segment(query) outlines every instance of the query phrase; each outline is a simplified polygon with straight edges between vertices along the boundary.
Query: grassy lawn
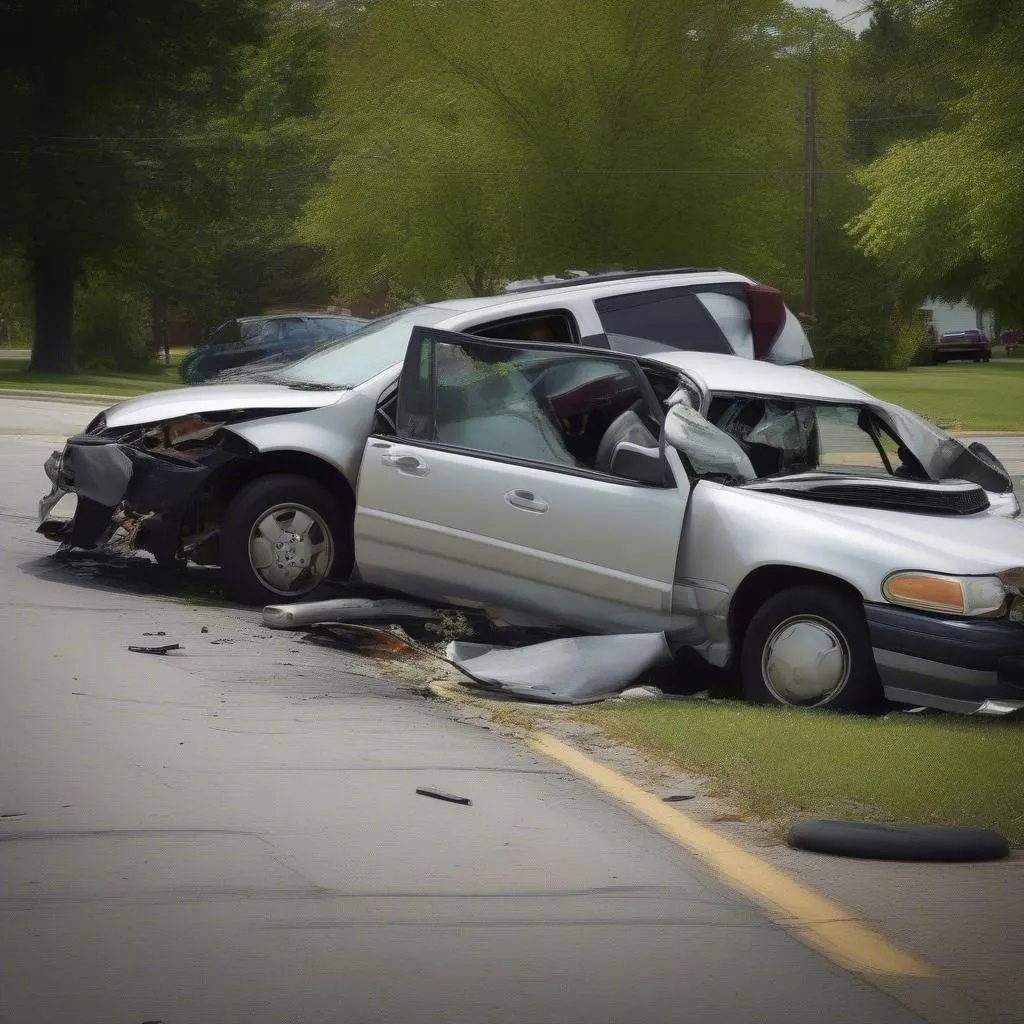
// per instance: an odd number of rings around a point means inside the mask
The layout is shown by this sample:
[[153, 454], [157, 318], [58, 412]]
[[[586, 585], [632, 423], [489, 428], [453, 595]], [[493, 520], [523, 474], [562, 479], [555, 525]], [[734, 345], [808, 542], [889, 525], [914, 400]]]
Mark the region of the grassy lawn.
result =
[[1024, 846], [1024, 799], [1020, 782], [1024, 769], [1024, 722], [899, 714], [883, 719], [755, 707], [733, 702], [690, 701], [607, 705], [579, 711], [579, 717], [634, 747], [654, 754], [685, 770], [712, 778], [716, 794], [731, 797], [743, 814], [775, 821], [784, 829], [796, 818], [809, 816], [885, 822], [989, 827], [1005, 835], [1014, 846]]
[[160, 366], [147, 373], [86, 372], [75, 374], [44, 374], [28, 372], [27, 361], [3, 360], [0, 364], [0, 388], [10, 388], [28, 391], [56, 391], [68, 393], [89, 393], [130, 397], [151, 391], [167, 389], [182, 386], [176, 366]]
[[962, 430], [1024, 431], [1024, 361], [997, 360], [987, 364], [955, 363], [932, 367], [916, 367], [898, 372], [836, 371], [831, 375], [862, 388], [877, 397], [906, 407], [947, 429]]

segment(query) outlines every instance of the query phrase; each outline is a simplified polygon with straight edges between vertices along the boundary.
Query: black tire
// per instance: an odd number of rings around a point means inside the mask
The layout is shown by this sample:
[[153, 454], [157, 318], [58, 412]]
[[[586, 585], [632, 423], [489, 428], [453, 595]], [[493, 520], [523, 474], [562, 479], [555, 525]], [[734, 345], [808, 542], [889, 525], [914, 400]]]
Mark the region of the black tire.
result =
[[889, 825], [873, 823], [823, 820], [809, 820], [796, 823], [789, 832], [788, 844], [795, 848], [845, 857], [922, 862], [961, 862], [994, 860], [1009, 856], [1009, 844], [1003, 836], [986, 829]]
[[[352, 512], [347, 501], [334, 495], [318, 482], [305, 476], [278, 474], [259, 478], [242, 488], [228, 506], [221, 525], [220, 560], [226, 590], [233, 600], [250, 605], [280, 604], [307, 598], [326, 578], [345, 578], [351, 573], [354, 559]], [[328, 533], [333, 554], [323, 575], [307, 589], [291, 594], [278, 592], [270, 587], [253, 567], [250, 557], [250, 540], [257, 526], [273, 508], [290, 504], [304, 507], [320, 517]]]
[[[816, 584], [785, 589], [766, 601], [753, 617], [742, 640], [740, 668], [745, 697], [752, 702], [795, 707], [858, 711], [874, 710], [881, 702], [881, 688], [862, 606], [858, 600], [836, 588]], [[795, 630], [803, 630], [827, 645], [834, 642], [827, 659], [817, 659], [837, 675], [833, 683], [821, 683], [821, 693], [801, 681], [788, 682], [770, 679], [772, 663], [781, 658], [782, 664], [777, 665], [780, 677], [786, 674], [785, 657], [779, 652], [778, 643], [794, 636]]]

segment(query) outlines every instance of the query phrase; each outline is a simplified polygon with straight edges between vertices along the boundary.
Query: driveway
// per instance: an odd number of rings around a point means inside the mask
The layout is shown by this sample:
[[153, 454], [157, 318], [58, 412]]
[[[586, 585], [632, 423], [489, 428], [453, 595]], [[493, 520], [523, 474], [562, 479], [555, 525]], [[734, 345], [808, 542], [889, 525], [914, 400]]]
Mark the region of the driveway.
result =
[[[0, 593], [0, 985], [3, 1020], [18, 1024], [370, 1022], [375, 1021], [560, 1022], [693, 1021], [875, 1024], [1004, 1019], [944, 997], [940, 982], [883, 989], [837, 967], [718, 882], [696, 859], [548, 761], [414, 693], [397, 670], [261, 629], [257, 612], [183, 600], [172, 589], [110, 586], [89, 559], [60, 563], [32, 528], [50, 434], [80, 429], [92, 410], [63, 406], [46, 411], [0, 401]], [[160, 630], [183, 648], [165, 657], [130, 653], [129, 642]], [[422, 785], [471, 798], [468, 807], [416, 795]]]

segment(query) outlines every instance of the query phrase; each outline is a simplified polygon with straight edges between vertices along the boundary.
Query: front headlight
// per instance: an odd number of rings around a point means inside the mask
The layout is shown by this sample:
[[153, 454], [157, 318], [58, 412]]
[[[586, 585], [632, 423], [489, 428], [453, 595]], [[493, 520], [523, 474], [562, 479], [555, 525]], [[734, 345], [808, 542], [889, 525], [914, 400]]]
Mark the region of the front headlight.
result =
[[917, 609], [969, 617], [997, 616], [1005, 611], [1009, 591], [1001, 578], [994, 576], [977, 577], [969, 576], [962, 577], [928, 573], [906, 572], [895, 574], [887, 578], [882, 587], [884, 596], [891, 603]]

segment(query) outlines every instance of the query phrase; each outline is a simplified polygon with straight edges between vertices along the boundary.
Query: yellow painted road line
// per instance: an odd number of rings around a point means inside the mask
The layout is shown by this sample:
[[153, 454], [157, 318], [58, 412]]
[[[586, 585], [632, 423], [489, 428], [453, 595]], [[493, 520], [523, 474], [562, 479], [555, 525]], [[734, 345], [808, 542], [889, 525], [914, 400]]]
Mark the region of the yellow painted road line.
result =
[[770, 918], [844, 968], [869, 976], [932, 978], [939, 976], [933, 967], [895, 945], [841, 907], [809, 889], [755, 855], [634, 784], [616, 772], [592, 760], [573, 747], [549, 735], [535, 732], [530, 741], [536, 751], [560, 763], [622, 804], [708, 865], [724, 883], [748, 896], [765, 910]]

